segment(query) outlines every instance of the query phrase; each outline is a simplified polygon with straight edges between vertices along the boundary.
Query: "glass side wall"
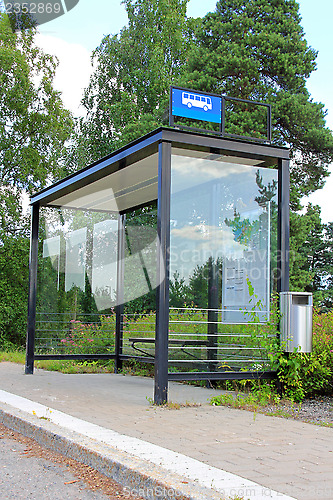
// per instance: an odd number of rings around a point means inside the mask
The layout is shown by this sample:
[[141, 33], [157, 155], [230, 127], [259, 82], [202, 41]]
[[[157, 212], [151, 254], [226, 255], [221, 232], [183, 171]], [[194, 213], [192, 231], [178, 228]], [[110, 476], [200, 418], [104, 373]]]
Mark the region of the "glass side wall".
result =
[[[36, 341], [36, 354], [114, 354], [115, 344], [116, 305], [124, 305], [123, 326], [123, 354], [137, 354], [136, 345], [132, 343], [132, 337], [149, 335], [154, 339], [156, 272], [156, 253], [157, 249], [156, 214], [158, 156], [156, 147], [148, 155], [106, 176], [95, 180], [50, 202], [49, 207], [41, 210], [41, 219], [38, 279], [38, 301]], [[119, 273], [123, 272], [124, 290], [117, 294], [118, 239], [120, 230], [118, 221], [119, 213], [129, 212], [125, 226], [124, 255], [120, 262]], [[149, 324], [142, 328], [137, 320], [143, 316]], [[144, 208], [135, 210], [138, 205]]]
[[67, 209], [43, 208], [41, 213], [37, 299], [36, 338], [36, 354], [112, 354], [114, 350], [115, 326], [115, 315], [114, 308], [116, 304], [118, 219], [118, 215], [109, 213]]
[[170, 279], [170, 302], [169, 357], [170, 370], [217, 371], [268, 370], [267, 347], [275, 333], [268, 330], [267, 322], [273, 310], [271, 297], [275, 286], [274, 273], [276, 266], [277, 238], [277, 193], [278, 173], [275, 169], [262, 167], [262, 161], [174, 149], [171, 162]]
[[126, 214], [125, 234], [124, 277], [124, 304], [123, 327], [123, 354], [146, 358], [153, 358], [155, 351], [156, 294], [157, 280], [157, 252], [161, 251], [157, 232], [157, 214], [156, 201], [148, 206], [130, 213]]

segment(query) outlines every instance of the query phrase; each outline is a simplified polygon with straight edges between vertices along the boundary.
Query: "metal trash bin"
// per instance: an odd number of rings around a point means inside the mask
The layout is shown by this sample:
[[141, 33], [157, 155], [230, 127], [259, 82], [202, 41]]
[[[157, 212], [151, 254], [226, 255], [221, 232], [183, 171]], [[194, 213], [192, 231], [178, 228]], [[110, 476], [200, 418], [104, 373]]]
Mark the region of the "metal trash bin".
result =
[[286, 352], [294, 352], [296, 347], [299, 352], [312, 352], [312, 322], [313, 302], [312, 293], [302, 292], [280, 292], [280, 306], [281, 320], [280, 324], [281, 336], [281, 340]]

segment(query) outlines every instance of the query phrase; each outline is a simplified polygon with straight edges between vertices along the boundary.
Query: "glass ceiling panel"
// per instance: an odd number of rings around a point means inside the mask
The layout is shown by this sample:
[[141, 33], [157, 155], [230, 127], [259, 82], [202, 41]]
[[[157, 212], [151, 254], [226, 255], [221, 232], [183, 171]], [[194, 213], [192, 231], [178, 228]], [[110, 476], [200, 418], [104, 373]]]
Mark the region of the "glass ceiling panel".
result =
[[122, 212], [134, 207], [145, 204], [157, 199], [158, 185], [158, 154], [157, 153], [138, 161], [131, 165], [78, 189], [73, 192], [58, 198], [47, 204], [51, 206], [111, 212]]

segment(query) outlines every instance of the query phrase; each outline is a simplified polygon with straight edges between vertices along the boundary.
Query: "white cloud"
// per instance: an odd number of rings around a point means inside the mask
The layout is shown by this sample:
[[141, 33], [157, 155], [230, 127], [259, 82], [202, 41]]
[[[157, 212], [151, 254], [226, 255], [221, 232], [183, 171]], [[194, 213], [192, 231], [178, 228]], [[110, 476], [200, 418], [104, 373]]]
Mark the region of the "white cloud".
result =
[[90, 77], [93, 69], [90, 61], [91, 54], [86, 48], [81, 45], [73, 43], [69, 43], [59, 38], [38, 33], [35, 39], [37, 45], [42, 48], [45, 53], [57, 56], [59, 63], [54, 82], [54, 88], [62, 93], [62, 98], [65, 108], [69, 109], [75, 116], [84, 116], [85, 110], [80, 104], [83, 94], [84, 89], [88, 86]]
[[241, 256], [243, 255], [243, 251], [248, 248], [244, 245], [234, 240], [234, 235], [231, 229], [224, 225], [221, 227], [203, 224], [197, 224], [199, 225], [191, 226], [187, 225], [178, 229], [171, 229], [172, 236], [181, 240], [185, 240], [195, 242], [196, 246], [196, 250], [204, 250], [208, 252], [218, 251], [220, 255], [228, 256], [237, 254]]

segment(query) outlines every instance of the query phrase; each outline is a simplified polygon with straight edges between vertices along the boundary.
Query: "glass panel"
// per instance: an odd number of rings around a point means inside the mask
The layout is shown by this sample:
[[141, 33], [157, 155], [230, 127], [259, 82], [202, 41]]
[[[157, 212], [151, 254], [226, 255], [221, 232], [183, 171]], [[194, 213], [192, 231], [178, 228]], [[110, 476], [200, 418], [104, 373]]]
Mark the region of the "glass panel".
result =
[[95, 223], [93, 227], [93, 254], [92, 277], [92, 291], [98, 310], [104, 310], [112, 308], [116, 304], [117, 278], [117, 258], [118, 236], [118, 221], [108, 219], [101, 222]]
[[123, 346], [124, 354], [146, 358], [154, 356], [155, 348], [156, 295], [157, 279], [156, 270], [157, 254], [160, 250], [159, 240], [157, 234], [157, 216], [156, 203], [127, 215], [125, 229], [124, 289]]
[[118, 215], [109, 213], [47, 208], [41, 210], [40, 249], [38, 280], [36, 339], [36, 352], [46, 354], [111, 354], [114, 349], [115, 317], [114, 308], [116, 304]]
[[69, 232], [66, 236], [66, 247], [65, 270], [65, 291], [67, 292], [73, 288], [77, 288], [85, 292], [85, 277], [86, 271], [85, 267], [87, 227], [79, 229]]
[[157, 199], [157, 193], [158, 159], [157, 152], [124, 168], [102, 178], [89, 183], [89, 184], [78, 189], [73, 192], [60, 197], [53, 201], [50, 205], [63, 207], [114, 212], [122, 212], [137, 206], [147, 204]]
[[[124, 168], [114, 171], [120, 165], [110, 163], [108, 175], [89, 182], [84, 170], [80, 175], [81, 187], [52, 201], [42, 212], [41, 235], [41, 253], [39, 263], [38, 309], [36, 350], [41, 353], [108, 354], [114, 352], [115, 316], [114, 308], [117, 298], [118, 218], [118, 214], [136, 207], [156, 203], [154, 208], [144, 208], [129, 214], [126, 227], [125, 274], [125, 314], [133, 314], [135, 322], [138, 315], [155, 315], [156, 253], [159, 249], [156, 228], [156, 213], [158, 158], [156, 145], [155, 150], [149, 149], [149, 155], [132, 163], [133, 157], [124, 157]], [[126, 315], [124, 319], [126, 338], [128, 328]], [[149, 324], [149, 332], [145, 326], [144, 332], [154, 335]], [[134, 325], [133, 330], [143, 330]]]
[[182, 366], [201, 371], [266, 369], [268, 365], [265, 336], [267, 332], [265, 327], [270, 315], [271, 292], [275, 283], [273, 271], [276, 267], [277, 215], [277, 170], [263, 167], [261, 161], [205, 153], [191, 154], [174, 149], [172, 157], [170, 278], [170, 338], [169, 342], [170, 362], [178, 368]]

